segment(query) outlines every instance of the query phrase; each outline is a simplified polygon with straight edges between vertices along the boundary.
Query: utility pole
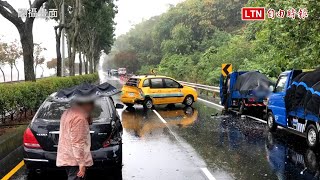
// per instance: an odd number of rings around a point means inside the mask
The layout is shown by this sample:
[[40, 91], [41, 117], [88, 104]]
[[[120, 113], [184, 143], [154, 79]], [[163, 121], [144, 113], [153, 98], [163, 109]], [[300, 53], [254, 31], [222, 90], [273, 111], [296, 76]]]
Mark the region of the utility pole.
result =
[[64, 5], [65, 1], [63, 0], [61, 10], [61, 20], [64, 27], [63, 29], [62, 27], [61, 37], [61, 41], [62, 45], [61, 43], [62, 50], [61, 53], [62, 51], [61, 68], [62, 68], [61, 73], [62, 77], [66, 75], [64, 73], [65, 67], [64, 69], [65, 55], [65, 12]]

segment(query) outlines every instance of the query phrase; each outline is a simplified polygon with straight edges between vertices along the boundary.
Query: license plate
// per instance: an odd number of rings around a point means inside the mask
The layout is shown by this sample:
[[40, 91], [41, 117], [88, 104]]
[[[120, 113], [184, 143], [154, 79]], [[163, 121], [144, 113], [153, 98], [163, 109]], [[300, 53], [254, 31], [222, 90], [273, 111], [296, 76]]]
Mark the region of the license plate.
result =
[[[53, 146], [56, 147], [58, 146], [59, 138], [59, 133], [61, 132], [57, 131], [50, 131], [48, 136], [53, 142], [54, 143]], [[90, 131], [90, 132], [91, 137], [93, 133], [94, 135], [94, 131]]]
[[134, 96], [136, 94], [133, 93], [129, 93], [129, 96]]

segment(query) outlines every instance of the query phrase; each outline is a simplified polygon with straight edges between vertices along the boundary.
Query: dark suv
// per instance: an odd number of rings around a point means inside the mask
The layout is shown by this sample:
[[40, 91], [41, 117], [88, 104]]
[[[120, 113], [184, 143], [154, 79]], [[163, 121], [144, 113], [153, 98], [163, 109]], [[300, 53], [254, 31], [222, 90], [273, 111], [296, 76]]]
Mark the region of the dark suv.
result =
[[[56, 162], [57, 148], [59, 136], [59, 128], [61, 115], [69, 107], [69, 103], [56, 102], [52, 100], [53, 94], [44, 101], [44, 102], [40, 107], [34, 118], [26, 130], [23, 137], [24, 153], [24, 160], [27, 170], [31, 173], [36, 172], [34, 171], [40, 172], [49, 168], [56, 168]], [[93, 168], [102, 169], [108, 167], [115, 167], [122, 168], [122, 136], [123, 128], [117, 112], [115, 108], [123, 108], [123, 105], [119, 104], [115, 106], [111, 97], [103, 97], [95, 101], [95, 108], [92, 114], [93, 122], [90, 126], [91, 140], [91, 151], [94, 162]]]

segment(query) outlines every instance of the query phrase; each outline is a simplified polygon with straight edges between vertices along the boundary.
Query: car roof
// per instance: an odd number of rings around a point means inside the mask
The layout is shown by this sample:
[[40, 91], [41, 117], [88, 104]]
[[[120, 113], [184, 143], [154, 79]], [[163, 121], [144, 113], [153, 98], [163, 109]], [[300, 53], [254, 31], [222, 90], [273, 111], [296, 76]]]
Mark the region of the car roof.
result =
[[168, 78], [173, 79], [173, 78], [165, 76], [153, 75], [138, 75], [136, 76], [137, 75], [130, 77], [132, 78], [142, 79], [151, 78]]

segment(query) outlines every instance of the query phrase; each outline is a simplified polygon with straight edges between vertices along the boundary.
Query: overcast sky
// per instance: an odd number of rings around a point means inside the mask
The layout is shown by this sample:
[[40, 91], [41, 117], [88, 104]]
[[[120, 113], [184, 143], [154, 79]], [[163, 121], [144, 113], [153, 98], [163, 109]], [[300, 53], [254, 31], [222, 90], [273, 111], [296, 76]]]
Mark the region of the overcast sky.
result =
[[[115, 35], [118, 36], [127, 32], [136, 24], [144, 20], [149, 18], [160, 14], [164, 12], [168, 9], [170, 4], [175, 5], [184, 0], [119, 0], [115, 3], [118, 5], [118, 13], [115, 19], [116, 24], [116, 28]], [[47, 49], [43, 54], [45, 56], [46, 60], [50, 60], [56, 56], [55, 51], [55, 37], [53, 28], [56, 23], [53, 20], [47, 21], [45, 19], [37, 18], [35, 22], [33, 27], [34, 43], [41, 43], [41, 45]], [[0, 15], [0, 42], [11, 42], [15, 40], [15, 39], [19, 40], [19, 34], [17, 30], [13, 24]], [[7, 0], [16, 10], [20, 8], [28, 8], [28, 0]], [[18, 63], [20, 71], [23, 71], [23, 65], [22, 60]], [[44, 75], [46, 76], [55, 71], [51, 71], [45, 70]], [[9, 67], [5, 67], [5, 72], [9, 76], [10, 72]], [[42, 72], [41, 68], [38, 68], [37, 71], [38, 77]], [[2, 76], [0, 73], [0, 82], [3, 80]], [[20, 78], [24, 76], [23, 73]], [[9, 78], [7, 75], [7, 79], [9, 80]]]

